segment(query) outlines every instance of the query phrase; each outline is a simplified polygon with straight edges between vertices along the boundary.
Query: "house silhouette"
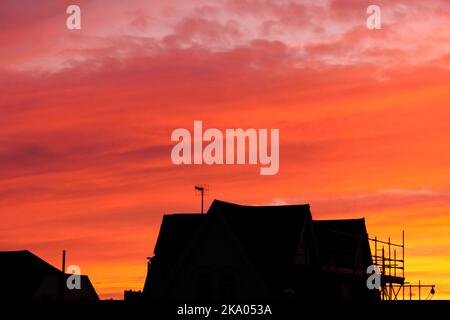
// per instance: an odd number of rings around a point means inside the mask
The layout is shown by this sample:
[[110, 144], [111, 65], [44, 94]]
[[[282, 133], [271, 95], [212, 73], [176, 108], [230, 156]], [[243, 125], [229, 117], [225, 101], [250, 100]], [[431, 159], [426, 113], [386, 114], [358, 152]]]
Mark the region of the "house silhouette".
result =
[[0, 268], [1, 280], [0, 301], [18, 301], [63, 300], [76, 300], [91, 301], [100, 299], [99, 298], [87, 275], [81, 275], [81, 288], [77, 289], [69, 290], [65, 284], [70, 274], [65, 274], [61, 271], [27, 250], [21, 251], [4, 251], [0, 252]]
[[206, 214], [164, 214], [153, 257], [149, 258], [148, 270], [143, 292], [143, 299], [150, 300], [160, 299], [198, 301], [289, 300], [366, 301], [378, 301], [380, 297], [378, 290], [369, 290], [366, 285], [367, 277], [366, 268], [373, 263], [364, 219], [313, 221], [309, 205], [257, 206], [246, 206], [214, 200]]

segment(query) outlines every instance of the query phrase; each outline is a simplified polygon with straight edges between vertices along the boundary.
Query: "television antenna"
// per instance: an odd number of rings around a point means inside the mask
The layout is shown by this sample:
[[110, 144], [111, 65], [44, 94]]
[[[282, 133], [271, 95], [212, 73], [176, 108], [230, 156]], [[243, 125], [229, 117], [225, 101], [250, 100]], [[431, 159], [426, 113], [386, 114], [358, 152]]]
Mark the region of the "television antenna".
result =
[[194, 186], [197, 195], [201, 195], [201, 214], [205, 213], [204, 212], [204, 195], [208, 195], [209, 193], [209, 185], [205, 184], [198, 184]]

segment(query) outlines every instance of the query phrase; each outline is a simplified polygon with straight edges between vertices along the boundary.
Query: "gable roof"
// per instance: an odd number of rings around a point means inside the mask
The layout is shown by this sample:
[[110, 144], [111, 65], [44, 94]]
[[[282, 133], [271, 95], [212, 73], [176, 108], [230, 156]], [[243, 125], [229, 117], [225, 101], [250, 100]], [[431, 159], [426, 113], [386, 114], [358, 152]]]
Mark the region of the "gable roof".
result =
[[217, 216], [225, 228], [235, 240], [229, 239], [238, 246], [240, 251], [264, 281], [270, 290], [278, 291], [290, 274], [301, 234], [306, 224], [311, 221], [310, 205], [263, 206], [244, 206], [217, 200], [214, 200], [206, 215], [196, 214], [179, 214], [165, 215], [162, 222], [151, 265], [144, 289], [162, 285], [170, 276], [170, 268], [179, 264], [181, 258], [189, 248], [194, 247], [192, 242], [198, 238], [198, 234], [214, 220], [209, 219]]
[[172, 261], [178, 257], [192, 238], [198, 228], [206, 216], [199, 214], [172, 214], [170, 215], [164, 215], [157, 241], [155, 245], [154, 254], [163, 257]]
[[372, 260], [364, 218], [360, 219], [328, 220], [317, 220], [313, 221], [313, 225], [319, 249], [322, 265], [328, 268], [337, 269], [346, 269], [361, 273], [365, 273], [368, 265], [372, 264]]
[[[34, 299], [40, 299], [43, 297], [37, 295], [45, 291], [53, 294], [53, 296], [59, 295], [61, 292], [58, 282], [61, 281], [62, 271], [56, 268], [34, 254], [27, 250], [22, 250], [18, 251], [0, 251], [0, 274], [2, 275], [0, 295], [0, 300], [28, 301]], [[82, 290], [64, 290], [65, 299], [67, 298], [74, 299], [86, 296], [93, 299], [99, 299], [87, 275], [81, 275]], [[69, 274], [63, 276], [67, 278]]]
[[289, 276], [292, 265], [294, 261], [302, 230], [307, 222], [311, 220], [310, 205], [258, 206], [247, 206], [234, 204], [222, 201], [214, 200], [207, 214], [220, 214], [222, 216], [238, 239], [240, 243], [253, 265], [263, 277], [270, 289], [278, 289], [278, 287], [283, 285], [284, 278]]
[[0, 274], [2, 274], [2, 282], [1, 284], [3, 289], [0, 294], [1, 298], [8, 299], [31, 299], [34, 293], [39, 287], [44, 279], [49, 275], [54, 274], [58, 274], [62, 272], [26, 249], [19, 251], [6, 251], [0, 252]]
[[154, 255], [151, 259], [151, 266], [148, 271], [144, 286], [144, 294], [154, 294], [150, 292], [162, 287], [170, 275], [171, 271], [175, 266], [195, 236], [206, 217], [204, 214], [164, 214], [154, 251]]

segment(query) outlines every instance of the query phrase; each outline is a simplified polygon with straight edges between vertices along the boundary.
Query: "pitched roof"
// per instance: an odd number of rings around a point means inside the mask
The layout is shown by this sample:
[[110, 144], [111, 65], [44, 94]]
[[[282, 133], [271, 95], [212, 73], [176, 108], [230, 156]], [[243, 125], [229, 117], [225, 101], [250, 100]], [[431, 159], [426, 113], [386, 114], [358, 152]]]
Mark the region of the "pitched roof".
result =
[[180, 214], [164, 215], [154, 252], [155, 258], [152, 262], [152, 269], [146, 282], [158, 274], [159, 281], [163, 281], [169, 273], [165, 266], [174, 265], [193, 239], [203, 223], [208, 223], [207, 215], [220, 215], [227, 225], [238, 241], [238, 244], [246, 255], [253, 266], [264, 279], [269, 287], [277, 286], [283, 280], [279, 277], [287, 275], [294, 260], [300, 235], [306, 220], [311, 220], [309, 205], [263, 206], [244, 206], [217, 200], [214, 200], [206, 215], [196, 214]]
[[287, 275], [294, 261], [299, 240], [301, 233], [306, 222], [311, 219], [310, 206], [308, 205], [260, 206], [245, 206], [214, 200], [207, 214], [221, 214], [232, 230], [240, 242], [254, 266], [265, 279], [271, 288], [283, 279], [274, 279], [273, 275]]
[[[62, 271], [56, 268], [34, 254], [27, 250], [21, 250], [19, 251], [0, 251], [0, 274], [2, 275], [0, 295], [0, 300], [19, 300], [23, 301], [32, 300], [37, 292], [42, 289], [42, 285], [54, 279], [58, 279], [62, 276]], [[93, 287], [88, 277], [83, 275], [81, 277], [83, 293], [88, 292], [93, 294], [94, 298], [98, 298]], [[74, 296], [74, 293], [70, 293], [70, 296]], [[67, 278], [69, 275], [65, 275]], [[80, 292], [75, 293], [80, 294]]]
[[164, 215], [157, 241], [155, 245], [154, 254], [169, 260], [174, 261], [183, 251], [197, 230], [200, 224], [206, 216], [198, 214], [172, 214], [170, 215]]
[[332, 220], [317, 220], [313, 221], [313, 225], [319, 249], [322, 265], [330, 268], [345, 269], [353, 270], [357, 272], [366, 272], [365, 268], [372, 263], [369, 243], [367, 239], [367, 232], [365, 224], [365, 220], [362, 218], [360, 219]]
[[164, 284], [171, 271], [184, 252], [198, 230], [201, 224], [205, 219], [206, 215], [196, 214], [166, 214], [163, 218], [154, 251], [154, 256], [151, 261], [151, 267], [147, 275], [144, 286], [144, 292], [149, 293], [152, 288], [158, 287]]
[[31, 299], [34, 293], [48, 274], [58, 274], [60, 271], [26, 249], [21, 251], [6, 251], [0, 252], [0, 274], [2, 274], [2, 286], [3, 290], [0, 294], [1, 298], [16, 298]]

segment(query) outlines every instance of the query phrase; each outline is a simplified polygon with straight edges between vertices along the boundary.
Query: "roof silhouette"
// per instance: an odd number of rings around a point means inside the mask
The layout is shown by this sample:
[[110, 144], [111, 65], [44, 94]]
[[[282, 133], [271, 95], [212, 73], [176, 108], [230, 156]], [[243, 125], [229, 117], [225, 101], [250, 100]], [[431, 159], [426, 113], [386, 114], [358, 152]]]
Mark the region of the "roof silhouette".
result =
[[2, 276], [0, 299], [4, 300], [25, 301], [47, 299], [60, 299], [62, 296], [65, 299], [99, 299], [89, 279], [86, 275], [81, 275], [81, 290], [68, 290], [64, 285], [65, 281], [71, 274], [65, 274], [61, 271], [34, 254], [27, 250], [21, 250], [19, 251], [0, 251], [0, 273]]
[[238, 239], [253, 265], [265, 280], [269, 287], [273, 287], [280, 280], [275, 278], [286, 276], [290, 273], [295, 257], [300, 236], [306, 222], [311, 220], [310, 206], [308, 204], [298, 205], [266, 206], [249, 206], [239, 205], [217, 200], [214, 200], [207, 214], [217, 214], [222, 215], [224, 219]]
[[[314, 220], [313, 224], [316, 237], [322, 265], [331, 268], [343, 270], [344, 269], [351, 270], [351, 272], [357, 272], [361, 274], [366, 272], [366, 267], [372, 264], [372, 258], [369, 245], [367, 241], [360, 241], [368, 236], [365, 224], [365, 220], [362, 218], [360, 219], [328, 220]], [[359, 257], [359, 261], [354, 261], [360, 248], [364, 255]]]
[[11, 298], [15, 298], [27, 300], [31, 300], [34, 293], [49, 274], [58, 275], [60, 271], [48, 263], [27, 250], [23, 250], [19, 251], [6, 251], [0, 252], [0, 274], [2, 274], [2, 287], [8, 290], [2, 290], [1, 296], [6, 295]]
[[[151, 257], [143, 294], [148, 298], [201, 299], [213, 296], [217, 299], [225, 292], [238, 294], [236, 296], [255, 299], [281, 297], [293, 293], [299, 300], [311, 296], [322, 296], [328, 299], [378, 299], [377, 295], [368, 292], [365, 283], [365, 270], [371, 262], [371, 256], [364, 219], [313, 221], [309, 204], [273, 206], [249, 206], [214, 200], [206, 214], [172, 214], [164, 215], [152, 259]], [[328, 290], [323, 290], [324, 286], [329, 286]], [[348, 288], [341, 292], [342, 287]]]

